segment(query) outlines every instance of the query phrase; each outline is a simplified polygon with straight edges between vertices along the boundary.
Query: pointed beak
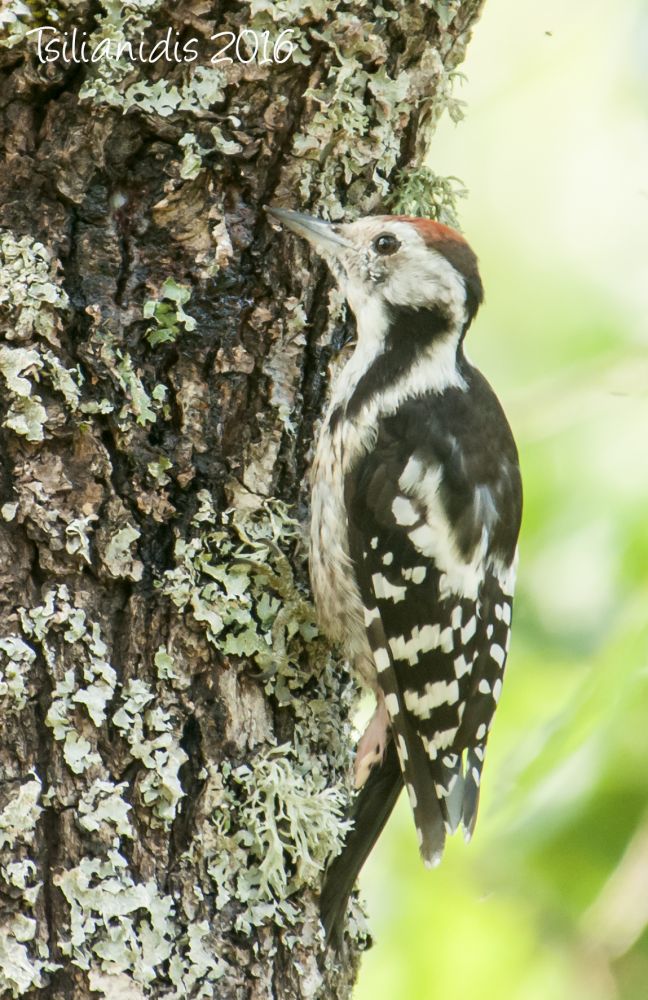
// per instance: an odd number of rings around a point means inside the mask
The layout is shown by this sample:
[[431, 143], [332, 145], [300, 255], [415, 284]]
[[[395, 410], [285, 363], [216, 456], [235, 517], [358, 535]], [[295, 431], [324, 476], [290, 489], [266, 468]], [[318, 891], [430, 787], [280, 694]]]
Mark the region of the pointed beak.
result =
[[289, 210], [266, 206], [265, 210], [272, 220], [279, 223], [305, 239], [320, 253], [339, 254], [342, 249], [352, 249], [352, 243], [337, 232], [335, 224], [320, 220], [305, 214]]

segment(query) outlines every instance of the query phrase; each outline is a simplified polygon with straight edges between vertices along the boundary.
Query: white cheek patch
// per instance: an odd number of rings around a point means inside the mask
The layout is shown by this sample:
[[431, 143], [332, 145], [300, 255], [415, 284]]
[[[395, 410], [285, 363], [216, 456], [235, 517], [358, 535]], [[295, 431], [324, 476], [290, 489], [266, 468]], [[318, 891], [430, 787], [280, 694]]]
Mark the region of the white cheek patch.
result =
[[385, 300], [394, 306], [405, 306], [416, 309], [439, 305], [447, 312], [453, 325], [463, 327], [467, 318], [465, 280], [444, 256], [428, 246], [419, 234], [408, 231], [403, 239], [401, 250], [392, 259], [389, 276], [380, 287]]
[[[383, 298], [390, 305], [424, 308], [434, 304], [444, 307], [455, 326], [463, 327], [467, 317], [465, 281], [448, 259], [428, 244], [421, 233], [409, 223], [393, 219], [374, 218], [351, 223], [341, 228], [341, 232], [355, 246], [356, 250], [339, 256], [347, 275], [339, 283], [357, 316], [369, 299]], [[372, 243], [381, 232], [388, 232], [396, 237], [400, 244], [395, 253], [381, 257], [372, 248]]]

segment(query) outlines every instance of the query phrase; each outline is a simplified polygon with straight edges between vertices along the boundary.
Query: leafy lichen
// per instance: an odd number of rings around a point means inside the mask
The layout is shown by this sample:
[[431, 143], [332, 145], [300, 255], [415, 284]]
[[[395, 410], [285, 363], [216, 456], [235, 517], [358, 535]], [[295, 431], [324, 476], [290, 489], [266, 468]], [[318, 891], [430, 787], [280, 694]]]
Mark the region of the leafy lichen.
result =
[[65, 529], [66, 541], [66, 549], [69, 554], [74, 555], [78, 554], [87, 564], [91, 564], [90, 551], [90, 537], [91, 525], [98, 520], [98, 515], [94, 514], [90, 514], [77, 517], [68, 522]]
[[[281, 549], [301, 541], [301, 528], [284, 503], [276, 500], [266, 501], [254, 512], [231, 509], [220, 514], [214, 509], [210, 495], [203, 490], [198, 496], [200, 506], [193, 519], [194, 534], [189, 538], [178, 537], [175, 547], [175, 567], [165, 572], [159, 586], [180, 611], [189, 611], [204, 630], [207, 639], [221, 654], [250, 658], [262, 674], [268, 674], [267, 688], [282, 705], [291, 701], [291, 687], [303, 681], [302, 661], [305, 643], [309, 643], [309, 659], [317, 655], [317, 629], [314, 609], [297, 583], [289, 560]], [[320, 650], [322, 657], [328, 645], [321, 638]]]
[[[202, 798], [205, 818], [184, 858], [189, 865], [205, 864], [213, 885], [216, 907], [233, 906], [236, 929], [248, 935], [253, 928], [273, 924], [289, 928], [310, 921], [311, 935], [319, 934], [316, 911], [309, 913], [302, 891], [316, 886], [327, 859], [339, 849], [346, 827], [343, 817], [349, 795], [345, 780], [350, 761], [351, 727], [340, 721], [345, 709], [350, 713], [354, 692], [347, 673], [334, 661], [315, 624], [314, 609], [302, 591], [286, 553], [301, 544], [301, 529], [284, 503], [274, 500], [246, 510], [241, 508], [217, 515], [206, 492], [192, 522], [194, 534], [176, 546], [177, 567], [164, 575], [160, 586], [182, 613], [191, 613], [210, 644], [231, 661], [240, 657], [257, 665], [266, 694], [291, 714], [294, 723], [292, 742], [254, 751], [247, 763], [234, 768], [227, 763], [206, 765]], [[168, 649], [160, 647], [155, 661], [175, 685]]]
[[[11, 232], [5, 231], [0, 234], [0, 325], [7, 340], [22, 342], [43, 340], [57, 348], [61, 317], [69, 305], [68, 296], [61, 286], [58, 263], [43, 244], [28, 237], [16, 238]], [[50, 348], [42, 352], [35, 346], [15, 346], [3, 345], [0, 349], [0, 371], [4, 380], [9, 405], [3, 424], [30, 442], [38, 443], [44, 440], [48, 415], [42, 396], [35, 389], [36, 384], [44, 380], [63, 397], [70, 411], [77, 408], [80, 396], [81, 375], [78, 369], [69, 370]]]
[[81, 969], [87, 969], [97, 965], [108, 974], [118, 974], [127, 969], [133, 982], [146, 985], [154, 980], [161, 964], [171, 957], [176, 928], [172, 918], [173, 903], [170, 897], [161, 894], [153, 881], [138, 883], [131, 877], [127, 860], [117, 849], [111, 848], [102, 857], [82, 859], [77, 866], [61, 871], [54, 879], [68, 903], [70, 910], [69, 933], [58, 942], [62, 953]]
[[179, 777], [179, 770], [188, 758], [186, 753], [179, 745], [178, 725], [172, 715], [155, 702], [155, 693], [143, 680], [131, 679], [123, 691], [121, 704], [111, 719], [113, 724], [123, 735], [130, 745], [132, 757], [142, 763], [146, 769], [144, 775], [137, 781], [140, 798], [151, 811], [154, 825], [169, 826], [175, 817], [179, 803], [184, 793]]
[[99, 834], [110, 842], [112, 846], [118, 847], [120, 838], [125, 837], [130, 839], [134, 838], [134, 829], [129, 817], [132, 805], [124, 799], [124, 795], [128, 788], [127, 783], [123, 782], [116, 785], [111, 781], [96, 779], [81, 797], [78, 807], [78, 822], [83, 829], [94, 834]]
[[186, 333], [194, 330], [196, 326], [196, 320], [184, 311], [184, 306], [192, 296], [190, 287], [177, 282], [172, 278], [166, 278], [157, 299], [151, 299], [144, 302], [143, 313], [144, 318], [154, 320], [154, 325], [148, 328], [146, 335], [147, 340], [153, 347], [161, 343], [174, 342], [180, 331], [180, 323], [184, 326]]
[[[49, 709], [46, 718], [56, 740], [63, 742], [63, 755], [72, 772], [79, 774], [91, 767], [101, 763], [101, 757], [92, 747], [93, 729], [102, 725], [106, 717], [106, 707], [114, 695], [117, 679], [116, 672], [106, 657], [107, 651], [98, 622], [88, 622], [85, 611], [72, 603], [67, 586], [61, 585], [48, 591], [43, 604], [29, 610], [20, 609], [23, 634], [40, 650], [55, 682]], [[78, 714], [77, 706], [84, 706], [85, 716]], [[69, 657], [73, 658], [74, 666], [66, 666]], [[66, 647], [70, 648], [70, 653], [66, 655]]]
[[79, 406], [81, 413], [115, 413], [118, 426], [126, 441], [130, 440], [134, 430], [138, 427], [147, 428], [157, 421], [159, 415], [168, 416], [167, 400], [169, 391], [166, 385], [159, 383], [148, 385], [139, 366], [131, 354], [120, 345], [116, 336], [106, 327], [99, 325], [92, 335], [92, 346], [101, 375], [106, 381], [103, 398], [82, 401]]
[[28, 693], [28, 678], [30, 669], [36, 658], [36, 652], [21, 637], [15, 634], [10, 634], [0, 639], [0, 701], [3, 712], [16, 712], [21, 710], [26, 704]]
[[47, 946], [37, 938], [37, 921], [33, 912], [42, 888], [37, 876], [37, 868], [30, 856], [34, 850], [36, 828], [41, 812], [42, 783], [36, 774], [32, 774], [6, 801], [4, 791], [1, 799], [4, 803], [0, 810], [0, 890], [5, 898], [14, 899], [15, 913], [3, 917], [0, 927], [0, 992], [6, 997], [20, 997], [31, 988], [46, 986], [46, 973], [57, 967], [48, 960]]
[[68, 296], [61, 286], [58, 263], [43, 244], [29, 236], [17, 237], [7, 230], [0, 232], [0, 321], [6, 328], [7, 339], [21, 341], [38, 335], [53, 342], [60, 325], [59, 313], [69, 307]]
[[42, 784], [39, 778], [35, 775], [18, 788], [16, 796], [10, 799], [0, 811], [0, 849], [20, 842], [31, 843], [38, 819], [42, 810], [40, 803]]
[[150, 33], [152, 26], [150, 17], [161, 4], [161, 0], [133, 0], [123, 4], [105, 0], [100, 0], [104, 11], [97, 18], [97, 28], [88, 36], [88, 43], [93, 49], [99, 46], [110, 47], [111, 58], [96, 59], [92, 64], [79, 92], [80, 99], [120, 109], [124, 113], [134, 109], [165, 118], [177, 112], [188, 114], [202, 114], [207, 107], [224, 98], [224, 74], [215, 66], [196, 65], [179, 84], [163, 78], [152, 81], [140, 76], [129, 55], [128, 44], [136, 50], [140, 39]]
[[47, 418], [47, 413], [38, 394], [32, 395], [33, 385], [29, 378], [25, 377], [24, 372], [41, 368], [42, 361], [38, 351], [21, 348], [5, 347], [0, 348], [0, 371], [4, 377], [8, 392], [13, 399], [4, 422], [6, 426], [23, 436], [29, 441], [42, 441], [44, 437], [44, 424]]
[[124, 578], [136, 581], [141, 579], [144, 569], [143, 562], [133, 557], [133, 546], [142, 535], [137, 527], [132, 524], [128, 524], [111, 533], [102, 553], [102, 560], [111, 575], [115, 578]]
[[183, 1000], [187, 997], [215, 997], [214, 986], [227, 970], [226, 963], [215, 953], [211, 930], [206, 921], [192, 922], [184, 932], [178, 926], [172, 897], [160, 892], [154, 881], [139, 882], [133, 879], [126, 859], [116, 847], [111, 847], [100, 857], [82, 859], [79, 864], [58, 874], [54, 879], [69, 904], [70, 918], [68, 933], [58, 941], [61, 951], [76, 966], [89, 971], [92, 985], [110, 997], [109, 988], [121, 982], [131, 989], [136, 984], [143, 989], [137, 996], [163, 996], [169, 1000]]
[[41, 2], [37, 0], [30, 0], [26, 3], [22, 0], [6, 0], [0, 9], [0, 47], [14, 47], [25, 38], [28, 31], [39, 25], [46, 24], [53, 25], [60, 23], [64, 10], [65, 0], [60, 4], [53, 0]]

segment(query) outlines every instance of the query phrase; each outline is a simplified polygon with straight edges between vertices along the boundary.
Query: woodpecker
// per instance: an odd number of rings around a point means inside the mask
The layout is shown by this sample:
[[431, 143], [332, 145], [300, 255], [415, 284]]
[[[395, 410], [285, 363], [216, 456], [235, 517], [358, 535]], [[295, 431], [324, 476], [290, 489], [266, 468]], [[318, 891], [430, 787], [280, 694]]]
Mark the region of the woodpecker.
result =
[[362, 682], [375, 693], [376, 709], [356, 752], [354, 825], [343, 851], [327, 868], [320, 911], [328, 937], [340, 934], [353, 883], [404, 786], [407, 790], [424, 863], [430, 868], [439, 863], [447, 834], [461, 826], [470, 840], [476, 820], [481, 776], [489, 730], [500, 695], [508, 649], [522, 502], [521, 480], [516, 446], [504, 412], [488, 382], [464, 355], [464, 337], [484, 297], [476, 256], [460, 233], [433, 220], [403, 216], [369, 216], [350, 223], [331, 223], [289, 210], [269, 208], [270, 217], [304, 239], [326, 260], [355, 317], [358, 337], [354, 351], [333, 385], [313, 461], [310, 567], [312, 587], [321, 625], [331, 638], [342, 645]]

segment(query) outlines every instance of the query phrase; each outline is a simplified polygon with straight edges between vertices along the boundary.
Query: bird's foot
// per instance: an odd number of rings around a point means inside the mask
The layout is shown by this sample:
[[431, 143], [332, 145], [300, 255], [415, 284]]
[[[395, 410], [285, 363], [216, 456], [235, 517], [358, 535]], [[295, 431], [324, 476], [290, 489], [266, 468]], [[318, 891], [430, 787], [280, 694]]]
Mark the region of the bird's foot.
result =
[[364, 785], [373, 767], [382, 763], [386, 746], [389, 723], [389, 718], [383, 696], [379, 694], [376, 709], [357, 747], [354, 770], [355, 788], [359, 789]]

